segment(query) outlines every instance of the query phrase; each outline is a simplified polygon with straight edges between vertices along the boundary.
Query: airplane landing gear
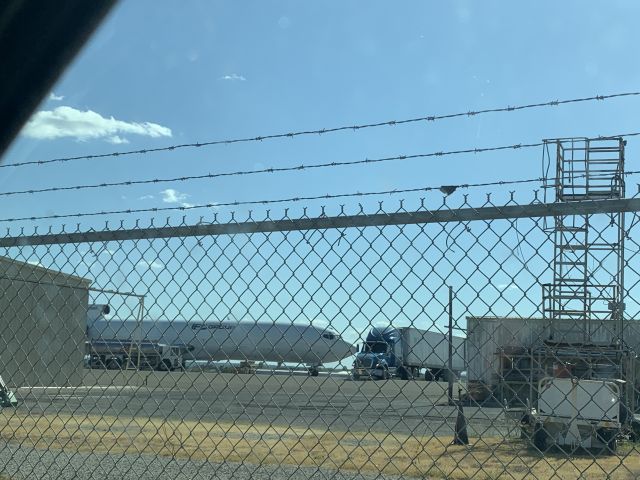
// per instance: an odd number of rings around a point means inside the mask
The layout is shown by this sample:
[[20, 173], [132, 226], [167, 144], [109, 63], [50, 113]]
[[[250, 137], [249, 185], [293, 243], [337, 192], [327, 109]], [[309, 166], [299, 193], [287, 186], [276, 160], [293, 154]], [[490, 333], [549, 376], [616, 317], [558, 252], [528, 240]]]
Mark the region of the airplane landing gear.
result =
[[312, 367], [308, 367], [308, 375], [313, 377], [317, 377], [319, 374], [319, 370], [317, 366], [310, 366]]

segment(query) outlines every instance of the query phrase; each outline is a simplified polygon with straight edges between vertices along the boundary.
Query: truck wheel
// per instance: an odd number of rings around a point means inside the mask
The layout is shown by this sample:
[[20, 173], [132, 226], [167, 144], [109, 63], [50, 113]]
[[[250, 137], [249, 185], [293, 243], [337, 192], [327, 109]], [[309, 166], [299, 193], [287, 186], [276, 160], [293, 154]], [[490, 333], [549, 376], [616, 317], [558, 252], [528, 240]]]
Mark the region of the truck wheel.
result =
[[120, 370], [121, 368], [121, 364], [120, 360], [113, 358], [108, 360], [106, 364], [106, 368], [109, 370]]
[[542, 423], [537, 423], [534, 428], [533, 437], [533, 443], [536, 448], [542, 452], [546, 452], [547, 448], [548, 439], [548, 435]]
[[353, 372], [352, 377], [354, 381], [358, 381], [360, 379], [360, 375], [356, 374], [358, 373], [354, 373]]
[[427, 368], [425, 371], [425, 381], [429, 382], [434, 381], [435, 381], [435, 378], [431, 369]]
[[159, 364], [158, 369], [162, 371], [170, 371], [171, 369], [171, 362], [168, 360], [164, 360]]
[[104, 369], [108, 368], [106, 366], [106, 363], [104, 357], [100, 357], [92, 367], [93, 368]]
[[606, 455], [614, 455], [617, 450], [617, 431], [608, 429], [601, 429], [596, 432], [596, 436], [599, 441], [605, 445], [602, 448], [602, 453]]
[[402, 380], [409, 380], [409, 374], [408, 370], [404, 367], [400, 367], [398, 370], [399, 376]]
[[632, 417], [630, 424], [631, 429], [630, 436], [631, 441], [636, 442], [640, 441], [640, 420], [639, 420], [634, 417]]

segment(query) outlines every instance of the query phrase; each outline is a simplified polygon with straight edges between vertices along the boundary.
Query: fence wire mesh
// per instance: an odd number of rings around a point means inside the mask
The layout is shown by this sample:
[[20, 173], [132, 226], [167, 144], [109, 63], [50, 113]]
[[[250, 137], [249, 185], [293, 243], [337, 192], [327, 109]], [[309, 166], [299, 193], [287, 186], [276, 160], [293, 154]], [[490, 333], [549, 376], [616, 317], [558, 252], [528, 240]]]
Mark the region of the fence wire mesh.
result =
[[[0, 424], [2, 472], [13, 478], [137, 477], [232, 478], [498, 478], [636, 478], [640, 473], [636, 412], [638, 405], [637, 353], [640, 343], [638, 199], [545, 204], [537, 197], [519, 204], [512, 195], [505, 201], [471, 205], [466, 197], [431, 209], [420, 203], [373, 211], [338, 209], [311, 216], [254, 219], [171, 224], [50, 232], [9, 232], [0, 241], [0, 277], [3, 324], [0, 356], [4, 381]], [[623, 263], [602, 251], [581, 259], [589, 279], [577, 296], [551, 298], [563, 308], [546, 307], [545, 285], [554, 284], [554, 262], [559, 262], [553, 228], [554, 216], [588, 215], [590, 235], [600, 247], [620, 242], [614, 233], [624, 228]]]

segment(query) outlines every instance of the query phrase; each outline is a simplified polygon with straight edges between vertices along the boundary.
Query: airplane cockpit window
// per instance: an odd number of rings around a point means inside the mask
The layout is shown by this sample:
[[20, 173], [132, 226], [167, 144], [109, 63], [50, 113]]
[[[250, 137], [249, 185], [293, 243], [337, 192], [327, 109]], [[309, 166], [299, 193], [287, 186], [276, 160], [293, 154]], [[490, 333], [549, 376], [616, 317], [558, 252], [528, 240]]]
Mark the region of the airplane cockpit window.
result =
[[335, 340], [336, 336], [336, 335], [329, 333], [326, 333], [322, 334], [322, 337], [329, 340]]

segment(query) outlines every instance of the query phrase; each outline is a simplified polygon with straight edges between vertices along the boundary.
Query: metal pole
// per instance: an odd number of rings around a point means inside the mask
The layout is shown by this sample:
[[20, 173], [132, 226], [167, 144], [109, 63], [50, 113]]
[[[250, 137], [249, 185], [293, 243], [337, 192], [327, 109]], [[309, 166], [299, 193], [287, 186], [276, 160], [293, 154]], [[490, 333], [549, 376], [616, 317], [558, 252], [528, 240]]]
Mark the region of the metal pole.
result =
[[[144, 308], [144, 295], [141, 295], [129, 292], [122, 292], [113, 290], [93, 288], [91, 287], [87, 290], [103, 293], [115, 294], [130, 297], [134, 297], [138, 298], [139, 304], [139, 311], [136, 317], [136, 326], [134, 331], [130, 332], [129, 345], [129, 349], [127, 357], [127, 362], [125, 369], [127, 370], [133, 367], [137, 368], [133, 363], [132, 354], [134, 342], [135, 332], [139, 327], [142, 317]], [[138, 344], [138, 366], [140, 359], [139, 350], [140, 346]]]
[[449, 316], [448, 331], [448, 372], [447, 376], [448, 380], [448, 399], [449, 405], [454, 405], [453, 398], [453, 388], [454, 382], [453, 367], [453, 363], [452, 359], [453, 355], [453, 337], [452, 333], [453, 329], [453, 290], [451, 286], [448, 287], [449, 293], [449, 297], [448, 312]]
[[640, 198], [633, 199], [601, 200], [544, 204], [514, 205], [498, 207], [467, 208], [452, 210], [405, 212], [390, 214], [357, 215], [338, 217], [305, 218], [296, 220], [256, 221], [250, 220], [245, 222], [221, 224], [203, 224], [192, 226], [137, 228], [127, 230], [97, 231], [6, 237], [0, 238], [0, 247], [20, 247], [42, 245], [120, 241], [125, 240], [220, 235], [243, 234], [362, 227], [460, 222], [570, 215], [586, 215], [606, 213], [640, 212]]
[[141, 351], [142, 331], [142, 324], [144, 313], [144, 296], [140, 298], [139, 308], [139, 312], [137, 320], [138, 338], [138, 343], [137, 366], [136, 370], [140, 372], [141, 356]]

